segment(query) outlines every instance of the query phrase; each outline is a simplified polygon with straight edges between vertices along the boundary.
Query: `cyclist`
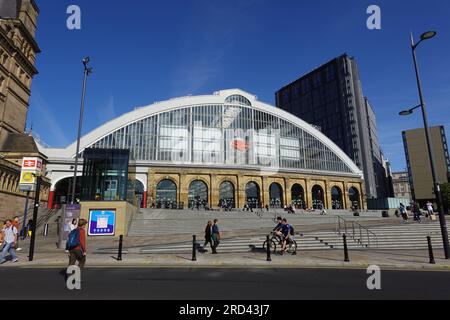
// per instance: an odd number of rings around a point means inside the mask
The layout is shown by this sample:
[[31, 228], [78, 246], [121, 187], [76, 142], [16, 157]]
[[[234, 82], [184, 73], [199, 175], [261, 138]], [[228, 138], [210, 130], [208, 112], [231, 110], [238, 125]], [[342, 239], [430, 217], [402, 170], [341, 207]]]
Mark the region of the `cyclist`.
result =
[[293, 231], [292, 233], [293, 227], [289, 224], [287, 223], [287, 219], [283, 219], [282, 222], [282, 244], [281, 255], [283, 255], [286, 250], [287, 244], [291, 242], [291, 238]]
[[278, 217], [277, 220], [277, 224], [273, 231], [276, 236], [281, 238], [283, 233], [282, 234], [283, 225], [283, 221], [282, 217]]

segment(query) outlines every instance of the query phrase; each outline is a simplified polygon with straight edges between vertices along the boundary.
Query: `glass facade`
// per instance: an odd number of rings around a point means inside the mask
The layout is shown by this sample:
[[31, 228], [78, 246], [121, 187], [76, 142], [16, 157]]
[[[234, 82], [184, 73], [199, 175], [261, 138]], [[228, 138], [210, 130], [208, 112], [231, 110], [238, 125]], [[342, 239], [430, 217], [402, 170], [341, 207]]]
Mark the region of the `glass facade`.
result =
[[226, 104], [192, 106], [165, 112], [147, 117], [117, 130], [93, 144], [93, 148], [129, 149], [134, 160], [156, 163], [165, 163], [203, 165], [244, 166], [274, 167], [282, 169], [294, 169], [338, 173], [353, 173], [346, 163], [324, 144], [298, 126], [274, 115], [252, 108], [249, 101], [243, 97], [236, 95], [228, 98]]
[[332, 209], [334, 209], [338, 210], [343, 209], [342, 194], [342, 193], [341, 189], [335, 186], [331, 189], [332, 201]]
[[208, 200], [208, 188], [206, 184], [202, 181], [198, 180], [191, 182], [189, 189], [189, 208], [193, 209], [196, 208], [196, 209], [205, 208], [205, 210], [208, 205], [209, 207]]
[[129, 150], [111, 149], [86, 149], [84, 152], [84, 159], [81, 195], [81, 200], [86, 201], [128, 201], [134, 203], [135, 187], [135, 181], [129, 177]]
[[254, 182], [251, 182], [247, 184], [246, 189], [246, 204], [250, 206], [252, 208], [258, 208], [261, 206], [260, 195], [260, 189], [258, 185]]
[[313, 187], [312, 192], [313, 208], [316, 209], [320, 209], [324, 208], [325, 201], [324, 196], [324, 192], [323, 188], [317, 185]]
[[220, 194], [219, 207], [224, 208], [234, 208], [236, 207], [235, 200], [235, 190], [234, 186], [231, 182], [227, 181], [223, 182], [220, 186]]
[[167, 209], [176, 207], [177, 201], [177, 188], [175, 183], [171, 180], [163, 180], [157, 185], [156, 192], [156, 208], [167, 208]]
[[295, 184], [292, 188], [291, 192], [292, 204], [295, 208], [300, 209], [306, 209], [305, 206], [305, 197], [304, 190], [302, 186], [298, 184]]
[[283, 201], [283, 191], [281, 186], [277, 183], [273, 183], [270, 187], [270, 207], [273, 208], [281, 208], [284, 206]]

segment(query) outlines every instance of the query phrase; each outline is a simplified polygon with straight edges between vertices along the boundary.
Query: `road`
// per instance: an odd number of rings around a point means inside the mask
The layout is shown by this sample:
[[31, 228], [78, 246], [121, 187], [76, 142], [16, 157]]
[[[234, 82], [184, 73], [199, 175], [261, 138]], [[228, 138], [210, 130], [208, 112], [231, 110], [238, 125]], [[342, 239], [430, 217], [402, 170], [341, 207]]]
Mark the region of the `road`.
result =
[[113, 300], [117, 299], [184, 300], [275, 300], [286, 299], [290, 300], [305, 299], [450, 299], [450, 272], [381, 271], [382, 290], [376, 291], [368, 290], [366, 284], [368, 277], [366, 270], [311, 269], [230, 269], [170, 268], [110, 268], [102, 269], [92, 268], [84, 270], [82, 274], [82, 291], [70, 291], [66, 288], [64, 270], [58, 269], [6, 268], [1, 270], [2, 280], [0, 299], [104, 299]]

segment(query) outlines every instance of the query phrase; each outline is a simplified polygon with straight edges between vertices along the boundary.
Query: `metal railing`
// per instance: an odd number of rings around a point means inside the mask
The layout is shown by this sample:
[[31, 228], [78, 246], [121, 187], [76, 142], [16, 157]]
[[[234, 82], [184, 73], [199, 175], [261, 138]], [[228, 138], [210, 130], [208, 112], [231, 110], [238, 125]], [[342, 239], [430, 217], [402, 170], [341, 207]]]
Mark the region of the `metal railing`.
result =
[[[344, 233], [351, 238], [361, 246], [364, 247], [369, 248], [373, 247], [373, 243], [375, 240], [375, 247], [378, 248], [379, 244], [377, 235], [373, 232], [359, 223], [355, 221], [349, 221], [337, 215], [337, 221], [336, 223], [337, 227], [336, 231], [340, 236]], [[371, 241], [371, 235], [375, 239]]]

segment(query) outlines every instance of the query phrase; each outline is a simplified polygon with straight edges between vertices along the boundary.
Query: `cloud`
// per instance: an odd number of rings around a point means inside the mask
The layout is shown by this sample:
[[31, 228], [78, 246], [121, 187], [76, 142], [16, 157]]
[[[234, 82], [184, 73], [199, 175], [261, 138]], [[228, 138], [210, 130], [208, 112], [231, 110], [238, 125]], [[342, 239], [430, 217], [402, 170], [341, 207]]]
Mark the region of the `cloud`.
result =
[[97, 118], [100, 122], [101, 123], [105, 123], [113, 119], [117, 116], [115, 109], [114, 96], [111, 95], [109, 98], [107, 103], [101, 108], [96, 110], [96, 114]]
[[39, 127], [45, 128], [47, 138], [48, 137], [52, 137], [52, 141], [48, 141], [50, 144], [58, 146], [66, 146], [70, 143], [70, 139], [69, 139], [61, 125], [60, 126], [61, 121], [57, 119], [54, 112], [48, 105], [40, 93], [38, 89], [34, 88], [33, 93], [31, 97], [31, 108], [35, 109], [34, 113], [40, 115], [37, 120], [35, 116], [35, 123], [39, 123]]

